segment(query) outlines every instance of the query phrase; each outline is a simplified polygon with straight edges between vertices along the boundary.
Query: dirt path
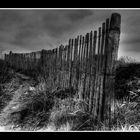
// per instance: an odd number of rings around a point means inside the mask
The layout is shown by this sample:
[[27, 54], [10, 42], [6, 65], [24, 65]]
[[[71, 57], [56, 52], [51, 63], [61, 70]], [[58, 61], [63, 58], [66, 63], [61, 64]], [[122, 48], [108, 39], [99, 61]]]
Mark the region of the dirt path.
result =
[[[5, 115], [8, 111], [15, 112], [13, 111], [17, 111], [22, 108], [18, 105], [20, 103], [15, 103], [19, 100], [17, 99], [20, 98], [24, 95], [26, 96], [27, 94], [27, 97], [30, 92], [30, 94], [33, 93], [36, 89], [35, 85], [36, 87], [37, 82], [28, 76], [26, 76], [20, 73], [16, 73], [10, 81], [6, 83], [0, 85], [2, 88], [2, 96], [0, 96], [0, 104], [4, 107], [1, 107], [1, 111], [0, 116]], [[0, 125], [0, 132], [11, 131], [9, 128], [9, 126], [2, 126]], [[0, 123], [1, 123], [1, 117], [0, 119]]]

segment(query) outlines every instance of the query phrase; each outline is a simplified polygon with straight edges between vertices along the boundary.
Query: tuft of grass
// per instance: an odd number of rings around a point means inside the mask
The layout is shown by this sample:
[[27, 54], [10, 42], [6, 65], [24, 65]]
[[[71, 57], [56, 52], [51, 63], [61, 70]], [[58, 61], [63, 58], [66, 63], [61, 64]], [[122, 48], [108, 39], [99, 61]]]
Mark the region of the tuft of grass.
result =
[[125, 125], [121, 125], [118, 127], [113, 127], [111, 131], [115, 131], [124, 132], [133, 132], [134, 130], [134, 132], [138, 131], [136, 132], [140, 131], [140, 125], [134, 124], [133, 125], [127, 124], [123, 124]]
[[31, 91], [26, 87], [20, 87], [19, 89], [15, 91], [13, 96], [12, 98], [4, 108], [1, 112], [0, 117], [1, 125], [10, 125], [15, 127], [15, 128], [19, 127], [23, 129], [33, 130], [40, 127], [44, 126], [47, 122], [49, 117], [50, 109], [53, 107], [54, 101], [52, 97], [53, 96], [49, 96], [49, 92], [42, 91], [36, 90]]
[[117, 101], [116, 100], [115, 113], [114, 124], [111, 129], [113, 131], [136, 131], [140, 130], [140, 103], [136, 101], [124, 100], [123, 102]]
[[59, 99], [55, 100], [55, 104], [51, 112], [50, 119], [50, 123], [51, 123], [55, 126], [56, 130], [61, 130], [62, 128], [65, 129], [65, 127], [70, 129], [71, 131], [75, 131], [86, 130], [86, 127], [89, 127], [90, 118], [89, 120], [90, 115], [87, 111], [86, 113], [87, 105], [84, 101], [81, 101], [75, 97], [76, 98], [69, 98], [61, 100]]

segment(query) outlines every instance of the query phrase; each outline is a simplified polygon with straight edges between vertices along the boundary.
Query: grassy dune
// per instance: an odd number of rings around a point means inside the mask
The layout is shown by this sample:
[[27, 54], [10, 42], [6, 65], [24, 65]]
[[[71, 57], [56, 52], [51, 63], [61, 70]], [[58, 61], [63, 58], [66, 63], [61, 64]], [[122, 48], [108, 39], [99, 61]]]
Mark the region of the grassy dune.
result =
[[[4, 61], [0, 61], [1, 68], [0, 71], [0, 131], [46, 131], [44, 132], [53, 131], [106, 131], [110, 130], [102, 123], [99, 123], [98, 126], [93, 126], [90, 114], [88, 114], [87, 109], [87, 103], [84, 102], [78, 99], [74, 92], [67, 89], [62, 91], [63, 90], [55, 90], [51, 92], [47, 90], [47, 86], [44, 79], [39, 76], [38, 79], [35, 79], [22, 73], [22, 74], [11, 69]], [[115, 113], [114, 124], [111, 129], [111, 131], [140, 131], [140, 100], [139, 96], [140, 82], [140, 66], [137, 64], [125, 64], [125, 67], [122, 66], [117, 69], [116, 80], [116, 100]], [[120, 94], [123, 94], [122, 99]], [[123, 77], [120, 76], [123, 75]]]

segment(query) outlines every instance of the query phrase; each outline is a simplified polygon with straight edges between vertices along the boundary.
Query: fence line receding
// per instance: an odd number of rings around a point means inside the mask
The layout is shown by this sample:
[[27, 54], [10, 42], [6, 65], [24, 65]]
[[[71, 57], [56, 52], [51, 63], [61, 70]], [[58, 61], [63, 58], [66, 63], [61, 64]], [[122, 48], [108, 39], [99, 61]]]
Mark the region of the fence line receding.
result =
[[18, 54], [10, 52], [9, 54], [5, 54], [5, 59], [12, 67], [23, 70], [30, 70], [35, 69], [39, 66], [42, 70], [42, 72], [47, 79], [47, 86], [50, 86], [52, 88], [68, 89], [72, 89], [76, 92], [80, 99], [85, 101], [88, 105], [88, 111], [93, 115], [93, 119], [99, 121], [104, 119], [106, 123], [110, 123], [112, 117], [111, 112], [113, 108], [114, 100], [114, 87], [115, 63], [117, 59], [118, 50], [119, 44], [120, 32], [121, 16], [117, 13], [111, 14], [111, 18], [108, 18], [97, 31], [92, 31], [83, 36], [84, 35], [80, 35], [73, 39], [69, 39], [68, 44], [64, 45], [60, 45], [60, 46], [54, 49], [50, 50], [43, 50], [39, 52], [35, 52], [22, 54]]

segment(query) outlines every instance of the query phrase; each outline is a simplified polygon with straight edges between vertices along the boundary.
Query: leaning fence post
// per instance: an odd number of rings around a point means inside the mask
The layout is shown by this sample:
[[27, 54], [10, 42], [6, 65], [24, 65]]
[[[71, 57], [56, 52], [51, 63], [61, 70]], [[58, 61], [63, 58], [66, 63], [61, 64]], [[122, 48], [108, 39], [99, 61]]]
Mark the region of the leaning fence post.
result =
[[113, 108], [114, 100], [114, 85], [115, 79], [114, 79], [115, 74], [115, 70], [118, 51], [120, 36], [120, 30], [121, 18], [120, 14], [116, 13], [115, 13], [111, 15], [110, 26], [107, 34], [107, 38], [105, 46], [105, 55], [106, 59], [105, 68], [105, 77], [104, 82], [105, 80], [104, 87], [105, 91], [104, 92], [105, 95], [104, 99], [104, 103], [103, 118], [105, 122], [105, 124], [109, 125], [110, 128], [112, 120], [112, 116], [114, 113], [114, 106]]
[[95, 81], [96, 69], [96, 51], [95, 53], [96, 49], [97, 44], [96, 46], [97, 38], [97, 31], [94, 31], [93, 41], [93, 45], [92, 52], [93, 53], [92, 56], [92, 68], [91, 72], [92, 76], [91, 83], [91, 88], [89, 102], [89, 112], [92, 113], [93, 105], [94, 90]]

